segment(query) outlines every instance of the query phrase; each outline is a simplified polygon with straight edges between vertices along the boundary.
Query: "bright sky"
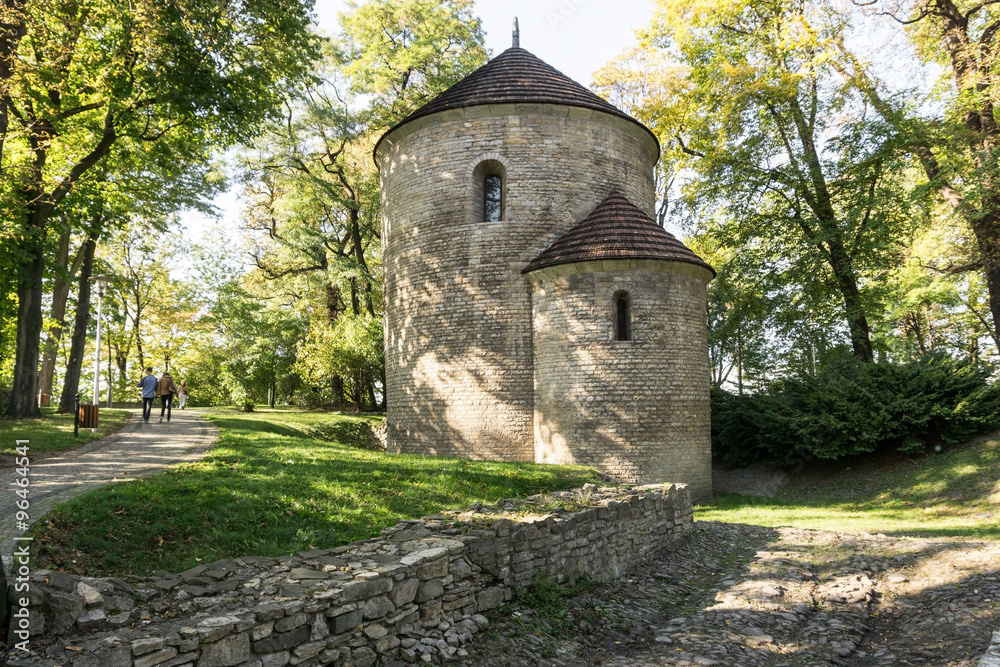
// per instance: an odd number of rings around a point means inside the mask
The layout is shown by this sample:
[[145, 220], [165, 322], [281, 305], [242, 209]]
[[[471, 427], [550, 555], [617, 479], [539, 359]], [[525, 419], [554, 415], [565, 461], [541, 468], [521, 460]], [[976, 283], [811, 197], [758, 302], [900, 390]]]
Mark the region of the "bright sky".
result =
[[[580, 83], [589, 86], [592, 73], [635, 42], [633, 30], [646, 24], [651, 16], [649, 0], [478, 0], [475, 4], [476, 12], [483, 22], [487, 47], [493, 56], [510, 47], [513, 18], [518, 17], [520, 29], [520, 46]], [[333, 33], [338, 30], [337, 14], [346, 8], [347, 0], [317, 0], [315, 10], [321, 32]], [[221, 223], [226, 229], [238, 230], [240, 207], [238, 191], [224, 193], [215, 202], [222, 215]], [[192, 238], [197, 238], [212, 221], [197, 213], [189, 212], [180, 217]]]

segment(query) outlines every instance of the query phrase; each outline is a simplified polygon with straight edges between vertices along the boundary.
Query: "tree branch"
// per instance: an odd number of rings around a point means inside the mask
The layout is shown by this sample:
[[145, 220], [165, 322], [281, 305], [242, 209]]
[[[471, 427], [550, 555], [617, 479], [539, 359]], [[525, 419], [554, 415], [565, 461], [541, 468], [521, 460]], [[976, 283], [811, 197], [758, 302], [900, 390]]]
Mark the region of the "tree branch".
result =
[[53, 208], [61, 202], [84, 173], [95, 165], [102, 158], [106, 155], [117, 138], [114, 124], [115, 116], [110, 107], [105, 117], [104, 128], [101, 139], [91, 152], [74, 165], [67, 176], [55, 189], [52, 194], [50, 206]]
[[880, 179], [882, 166], [881, 160], [876, 160], [876, 168], [869, 187], [868, 196], [868, 200], [863, 219], [855, 235], [852, 251], [852, 255], [856, 253], [860, 245], [862, 236], [869, 223], [873, 209], [874, 197], [877, 184]]
[[990, 335], [993, 340], [995, 345], [1000, 349], [1000, 338], [996, 335], [996, 330], [975, 308], [969, 298], [966, 298], [965, 303], [970, 312], [974, 314], [980, 322], [990, 333]]
[[685, 154], [701, 158], [706, 158], [705, 154], [698, 152], [688, 148], [685, 144], [682, 138], [678, 132], [675, 136], [681, 149]]
[[53, 120], [64, 120], [78, 114], [103, 107], [106, 104], [103, 101], [77, 107], [60, 113], [54, 116]]
[[932, 264], [928, 264], [920, 263], [920, 267], [943, 275], [958, 275], [981, 270], [981, 262], [975, 261], [965, 264], [958, 264], [950, 263], [944, 267], [939, 267]]

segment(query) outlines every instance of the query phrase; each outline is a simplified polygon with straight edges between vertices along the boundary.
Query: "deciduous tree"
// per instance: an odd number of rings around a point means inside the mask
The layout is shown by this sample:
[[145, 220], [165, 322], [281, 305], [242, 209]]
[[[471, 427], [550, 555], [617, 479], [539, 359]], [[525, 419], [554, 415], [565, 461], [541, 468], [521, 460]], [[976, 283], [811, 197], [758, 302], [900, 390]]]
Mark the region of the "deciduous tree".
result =
[[694, 175], [685, 185], [686, 209], [693, 219], [723, 213], [728, 246], [736, 249], [757, 239], [780, 236], [793, 274], [807, 282], [825, 282], [829, 292], [838, 296], [854, 355], [869, 362], [873, 359], [869, 311], [877, 294], [870, 287], [881, 271], [896, 264], [910, 221], [896, 178], [908, 164], [891, 126], [865, 115], [862, 96], [846, 85], [829, 62], [838, 54], [845, 18], [826, 2], [801, 0], [714, 0], [694, 4], [680, 0], [659, 0], [643, 43], [645, 48], [665, 53], [684, 67], [673, 72], [683, 79], [670, 87], [674, 95], [652, 101], [663, 111], [650, 110], [664, 144], [675, 146], [685, 157], [680, 167], [692, 169]]
[[202, 150], [175, 154], [173, 160], [203, 160], [209, 145], [218, 148], [251, 136], [281, 100], [288, 82], [305, 74], [315, 50], [309, 27], [310, 0], [246, 0], [222, 5], [212, 0], [109, 2], [89, 0], [6, 0], [0, 23], [0, 81], [4, 82], [0, 123], [0, 204], [15, 244], [4, 245], [4, 262], [18, 268], [18, 303], [13, 395], [7, 414], [14, 417], [37, 416], [36, 392], [46, 240], [53, 215], [77, 185], [103, 163], [117, 142], [126, 139], [152, 144], [180, 133], [188, 135], [187, 147]]
[[844, 50], [842, 70], [847, 79], [864, 91], [875, 109], [901, 131], [938, 196], [968, 224], [976, 239], [981, 267], [987, 282], [994, 340], [1000, 340], [1000, 170], [997, 159], [1000, 137], [994, 106], [1000, 81], [995, 61], [1000, 50], [996, 35], [1000, 29], [1000, 0], [854, 0], [854, 4], [865, 8], [871, 13], [887, 15], [908, 26], [914, 44], [924, 61], [940, 66], [953, 91], [940, 106], [945, 112], [928, 117], [916, 115], [906, 97], [893, 96], [862, 61]]

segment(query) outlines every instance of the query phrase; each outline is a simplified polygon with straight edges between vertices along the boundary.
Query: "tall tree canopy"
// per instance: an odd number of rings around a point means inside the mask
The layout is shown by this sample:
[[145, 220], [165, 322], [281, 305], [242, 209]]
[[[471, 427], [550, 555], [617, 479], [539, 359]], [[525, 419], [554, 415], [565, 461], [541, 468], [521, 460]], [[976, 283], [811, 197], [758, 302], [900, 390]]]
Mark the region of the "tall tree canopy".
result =
[[998, 53], [997, 33], [1000, 29], [1000, 0], [853, 0], [870, 14], [889, 16], [906, 26], [919, 55], [925, 61], [939, 66], [950, 91], [937, 107], [945, 113], [917, 114], [911, 96], [893, 95], [886, 85], [875, 77], [864, 61], [846, 52], [842, 67], [845, 78], [861, 89], [878, 112], [904, 135], [934, 191], [969, 226], [975, 238], [978, 252], [977, 264], [985, 276], [988, 289], [994, 341], [1000, 341], [1000, 167], [997, 160], [1000, 138], [994, 106], [1000, 83], [994, 61]]
[[[898, 262], [911, 220], [897, 181], [909, 165], [892, 126], [866, 114], [862, 98], [853, 87], [845, 85], [830, 59], [839, 56], [845, 18], [827, 2], [799, 0], [722, 0], [693, 3], [677, 0], [657, 0], [651, 25], [642, 33], [643, 61], [676, 62], [668, 72], [673, 81], [660, 85], [656, 96], [645, 96], [643, 111], [676, 161], [674, 171], [688, 169], [691, 176], [684, 185], [685, 209], [694, 222], [728, 248], [765, 246], [774, 271], [800, 286], [805, 297], [820, 302], [836, 294], [854, 354], [865, 361], [874, 359], [869, 311], [880, 308], [877, 277]], [[608, 72], [598, 73], [597, 80], [621, 89], [622, 81], [648, 86], [642, 71], [633, 70], [623, 77], [618, 70], [636, 57], [631, 53]], [[822, 305], [814, 302], [799, 308], [802, 319]]]
[[123, 4], [96, 0], [5, 0], [0, 18], [0, 172], [0, 235], [12, 242], [4, 243], [0, 263], [16, 269], [18, 307], [13, 389], [8, 416], [37, 416], [36, 394], [39, 341], [42, 324], [42, 283], [46, 262], [46, 240], [53, 216], [73, 189], [107, 159], [115, 144], [126, 140], [153, 146], [174, 161], [203, 161], [211, 150], [251, 137], [279, 104], [291, 83], [307, 75], [317, 46], [309, 29], [311, 0], [246, 0], [221, 4], [212, 0], [140, 0]]
[[267, 286], [250, 292], [305, 296], [312, 321], [309, 338], [300, 343], [301, 354], [320, 361], [298, 363], [302, 374], [335, 404], [347, 397], [357, 406], [379, 407], [376, 385], [384, 386], [382, 353], [379, 177], [372, 160], [372, 148], [379, 137], [394, 123], [487, 61], [480, 22], [472, 16], [472, 0], [376, 0], [351, 6], [341, 17], [342, 32], [330, 42], [315, 81], [296, 90], [296, 102], [288, 106], [285, 120], [268, 125], [268, 132], [242, 161], [246, 207], [244, 215], [254, 265]]

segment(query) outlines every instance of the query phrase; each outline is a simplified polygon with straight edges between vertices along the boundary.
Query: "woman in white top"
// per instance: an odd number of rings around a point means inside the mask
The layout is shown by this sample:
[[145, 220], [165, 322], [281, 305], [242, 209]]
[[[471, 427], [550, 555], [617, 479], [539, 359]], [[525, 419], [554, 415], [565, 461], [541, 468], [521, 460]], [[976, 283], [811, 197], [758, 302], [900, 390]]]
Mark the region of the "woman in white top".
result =
[[185, 380], [182, 380], [178, 389], [178, 393], [179, 409], [184, 409], [186, 402], [188, 394], [188, 389]]

